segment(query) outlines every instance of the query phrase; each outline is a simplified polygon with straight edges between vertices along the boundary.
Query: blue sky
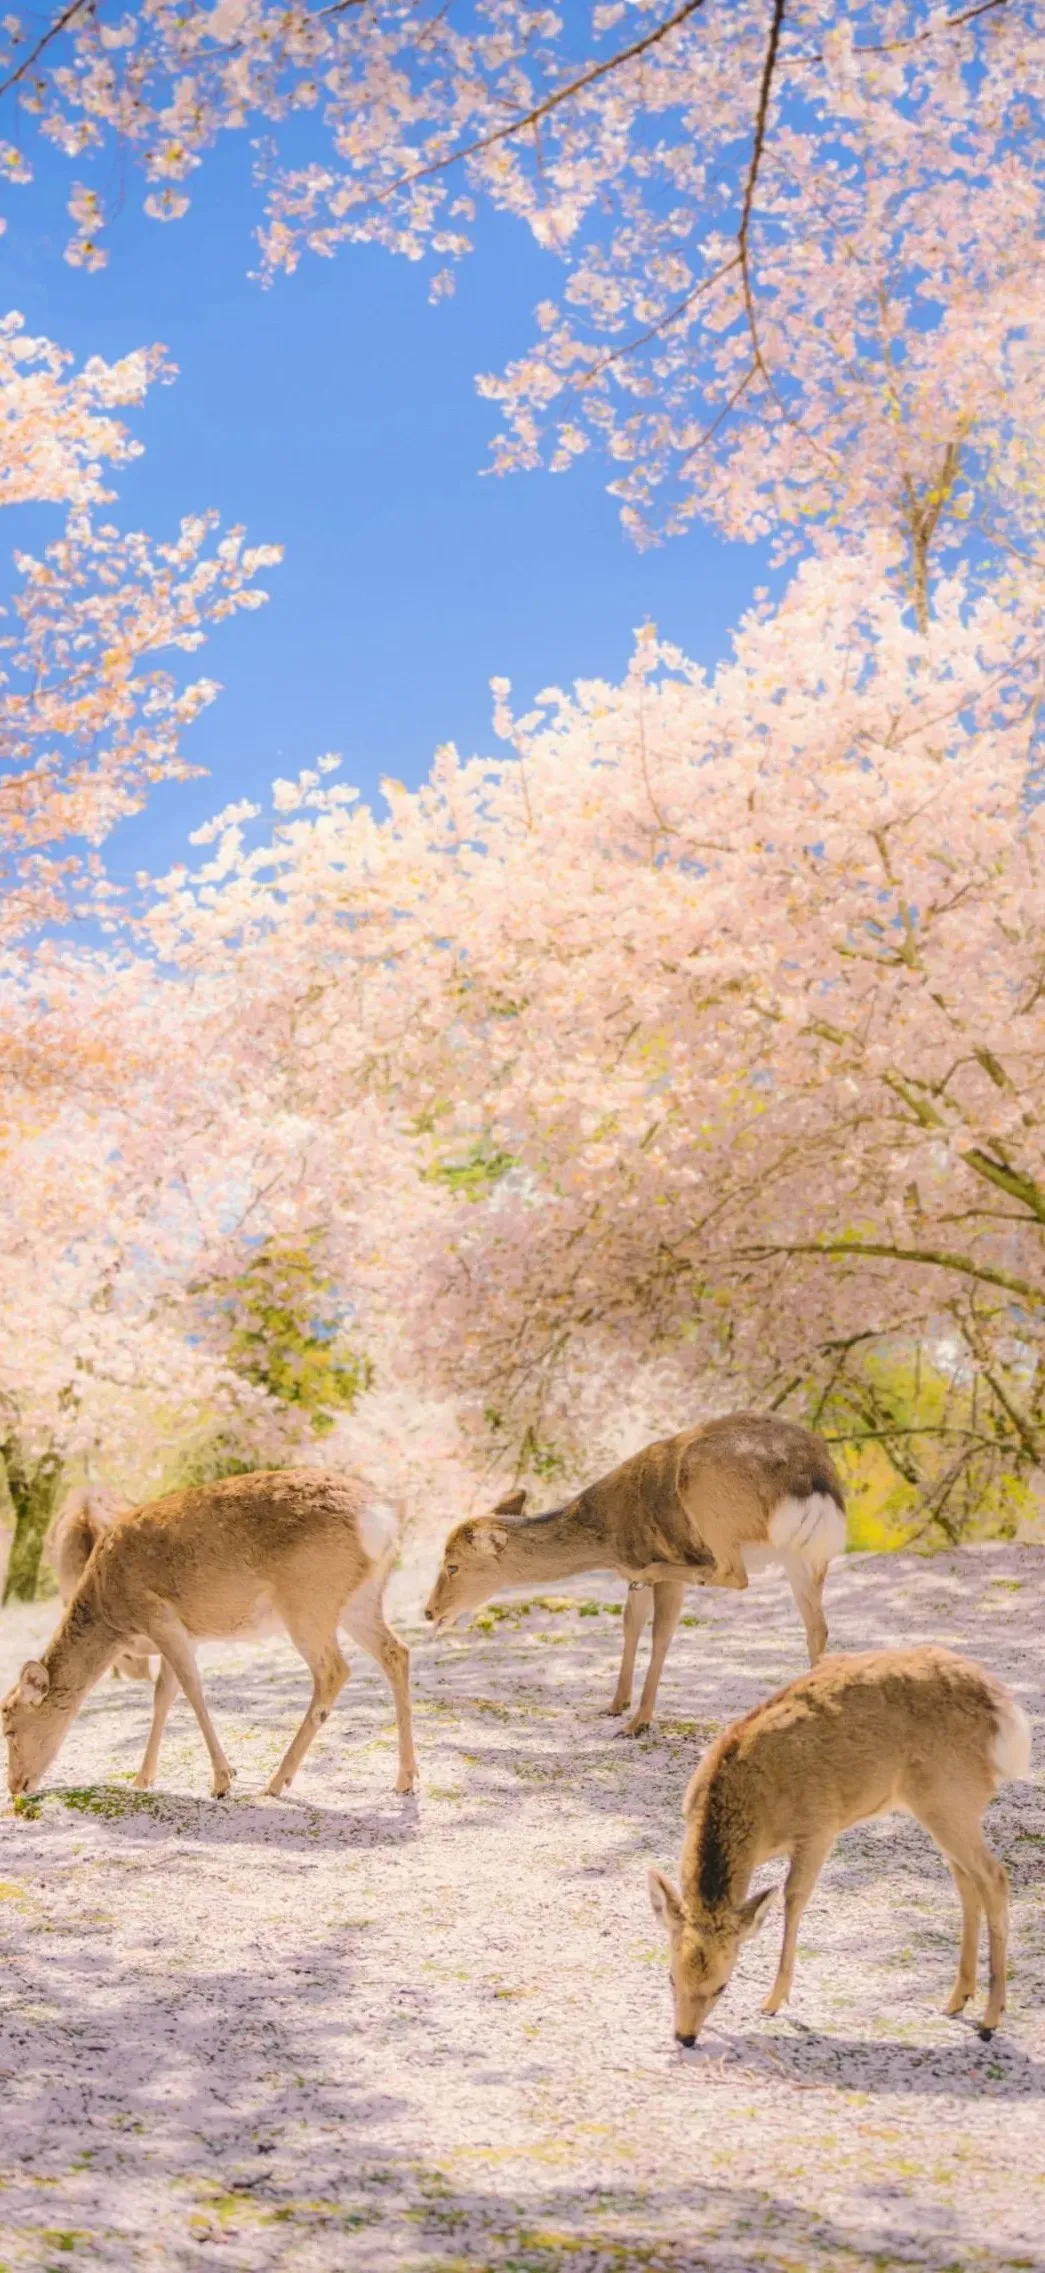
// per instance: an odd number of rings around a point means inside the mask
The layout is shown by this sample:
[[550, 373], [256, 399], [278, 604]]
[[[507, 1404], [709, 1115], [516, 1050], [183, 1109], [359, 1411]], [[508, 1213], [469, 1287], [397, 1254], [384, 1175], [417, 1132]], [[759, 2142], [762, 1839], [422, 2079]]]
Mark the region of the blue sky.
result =
[[[214, 504], [226, 522], [245, 522], [252, 539], [283, 543], [285, 562], [267, 578], [270, 605], [224, 629], [202, 652], [201, 667], [221, 680], [224, 691], [185, 744], [210, 779], [157, 791], [145, 812], [110, 839], [108, 861], [118, 877], [183, 857], [189, 829], [235, 796], [264, 797], [269, 783], [333, 749], [344, 754], [342, 777], [373, 799], [382, 773], [417, 784], [440, 741], [491, 751], [489, 677], [509, 676], [520, 708], [544, 685], [624, 672], [634, 627], [648, 618], [698, 660], [714, 663], [766, 566], [753, 548], [727, 547], [706, 531], [641, 555], [621, 534], [604, 464], [592, 457], [567, 476], [481, 477], [496, 411], [475, 393], [474, 372], [498, 367], [532, 338], [531, 307], [549, 289], [551, 262], [515, 224], [490, 222], [452, 301], [430, 308], [422, 271], [374, 250], [346, 251], [333, 264], [312, 260], [267, 292], [250, 280], [256, 214], [247, 137], [232, 138], [199, 175], [190, 217], [165, 227], [141, 216], [138, 181], [129, 180], [125, 208], [109, 232], [110, 267], [91, 277], [64, 263], [66, 167], [43, 154], [36, 184], [8, 196], [2, 304], [77, 353], [113, 356], [161, 340], [181, 370], [175, 386], [155, 388], [134, 423], [147, 454], [120, 478], [117, 519], [164, 537], [183, 513]], [[60, 518], [8, 512], [7, 543], [41, 543]]]

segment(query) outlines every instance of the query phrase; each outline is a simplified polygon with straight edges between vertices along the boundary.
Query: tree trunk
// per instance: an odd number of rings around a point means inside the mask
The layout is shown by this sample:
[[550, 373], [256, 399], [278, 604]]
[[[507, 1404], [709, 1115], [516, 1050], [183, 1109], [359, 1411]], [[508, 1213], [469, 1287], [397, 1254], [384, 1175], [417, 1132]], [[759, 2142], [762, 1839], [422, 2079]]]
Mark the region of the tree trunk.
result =
[[4, 1585], [3, 1604], [13, 1601], [32, 1602], [36, 1597], [44, 1542], [62, 1481], [64, 1463], [54, 1451], [46, 1452], [34, 1465], [26, 1460], [16, 1440], [9, 1439], [0, 1448], [15, 1518], [15, 1528]]

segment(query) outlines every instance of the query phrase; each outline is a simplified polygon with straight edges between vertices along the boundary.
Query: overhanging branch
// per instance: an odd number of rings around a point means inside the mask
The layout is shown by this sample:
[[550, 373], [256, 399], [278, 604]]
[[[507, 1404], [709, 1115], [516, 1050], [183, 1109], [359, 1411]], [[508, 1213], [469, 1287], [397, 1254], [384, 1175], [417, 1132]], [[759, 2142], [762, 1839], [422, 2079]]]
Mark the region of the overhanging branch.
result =
[[838, 1239], [832, 1240], [759, 1244], [736, 1250], [738, 1259], [759, 1260], [775, 1256], [810, 1255], [880, 1259], [913, 1263], [953, 1272], [985, 1284], [993, 1285], [1020, 1296], [1038, 1306], [1045, 1306], [1045, 1289], [997, 1267], [931, 1248], [906, 1248], [883, 1241], [861, 1241]]

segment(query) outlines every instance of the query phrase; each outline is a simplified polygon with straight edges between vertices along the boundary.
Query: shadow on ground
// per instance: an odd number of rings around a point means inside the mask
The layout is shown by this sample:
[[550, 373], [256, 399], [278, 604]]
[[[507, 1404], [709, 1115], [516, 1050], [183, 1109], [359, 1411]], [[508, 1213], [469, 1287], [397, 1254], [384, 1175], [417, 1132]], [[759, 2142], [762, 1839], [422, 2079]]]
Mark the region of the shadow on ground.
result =
[[[1014, 1908], [1009, 2017], [993, 2043], [941, 2015], [957, 1955], [958, 1909], [949, 1873], [923, 1831], [900, 1819], [858, 1828], [838, 1844], [804, 1921], [790, 2015], [762, 2020], [776, 1933], [749, 1945], [699, 2058], [674, 2055], [664, 1949], [647, 1903], [646, 1866], [677, 1867], [683, 1791], [702, 1746], [719, 1726], [803, 1668], [802, 1633], [786, 1588], [768, 1576], [738, 1599], [694, 1595], [665, 1672], [659, 1736], [630, 1742], [604, 1717], [620, 1647], [619, 1588], [592, 1580], [474, 1633], [412, 1636], [421, 1786], [418, 1800], [397, 1800], [391, 1704], [377, 1671], [360, 1662], [288, 1802], [259, 1796], [308, 1698], [308, 1674], [281, 1644], [220, 1653], [203, 1670], [211, 1706], [238, 1775], [237, 1797], [211, 1802], [202, 1742], [184, 1703], [173, 1713], [156, 1794], [129, 1790], [146, 1738], [149, 1698], [137, 1684], [101, 1683], [71, 1731], [40, 1802], [0, 1823], [0, 2040], [3, 2267], [42, 2273], [80, 2258], [107, 2273], [218, 2263], [236, 2273], [385, 2273], [684, 2273], [866, 2273], [910, 2262], [938, 2273], [1041, 2271], [1045, 1820], [1039, 1786], [1011, 1786], [990, 1812], [987, 1832], [1011, 1868]], [[832, 1577], [833, 1642], [847, 1649], [932, 1636], [984, 1659], [1036, 1710], [1045, 1684], [1045, 1554], [1003, 1547], [925, 1563], [858, 1557]], [[0, 1680], [42, 1641], [48, 1619], [0, 1620]]]

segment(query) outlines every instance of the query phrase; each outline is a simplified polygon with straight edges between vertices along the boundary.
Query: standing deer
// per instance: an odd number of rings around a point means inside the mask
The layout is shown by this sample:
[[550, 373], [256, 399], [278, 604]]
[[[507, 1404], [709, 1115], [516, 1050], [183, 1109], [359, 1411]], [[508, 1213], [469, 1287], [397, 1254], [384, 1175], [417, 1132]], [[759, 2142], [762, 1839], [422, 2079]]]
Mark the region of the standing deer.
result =
[[311, 1705], [266, 1790], [277, 1797], [289, 1784], [349, 1675], [338, 1641], [339, 1623], [379, 1663], [393, 1692], [399, 1741], [398, 1792], [411, 1790], [416, 1775], [406, 1648], [384, 1621], [383, 1596], [399, 1542], [396, 1516], [364, 1483], [313, 1470], [247, 1473], [162, 1499], [117, 1519], [97, 1542], [53, 1640], [40, 1660], [29, 1660], [1, 1707], [12, 1796], [36, 1789], [87, 1693], [121, 1651], [161, 1653], [151, 1730], [136, 1785], [147, 1790], [154, 1781], [163, 1729], [179, 1683], [192, 1705], [211, 1759], [213, 1795], [225, 1796], [233, 1775], [207, 1709], [196, 1665], [196, 1644], [203, 1639], [239, 1638], [277, 1623], [282, 1625], [314, 1676]]
[[[49, 1553], [55, 1568], [63, 1604], [67, 1606], [82, 1578], [91, 1554], [109, 1526], [87, 1493], [74, 1493], [66, 1500], [51, 1534]], [[120, 1652], [114, 1660], [112, 1670], [113, 1676], [131, 1679], [150, 1680], [151, 1666], [148, 1656]]]
[[983, 1811], [1003, 1782], [1024, 1777], [1030, 1768], [1030, 1731], [1026, 1717], [1004, 1685], [980, 1667], [942, 1648], [924, 1646], [826, 1659], [723, 1732], [702, 1759], [686, 1792], [681, 1894], [657, 1870], [649, 1873], [651, 1902], [668, 1932], [677, 2042], [689, 2048], [732, 1974], [741, 1944], [757, 1930], [778, 1889], [746, 1893], [758, 1865], [781, 1854], [790, 1858], [784, 1893], [785, 1926], [777, 1974], [763, 2010], [774, 2014], [790, 1995], [799, 1923], [827, 1856], [840, 1832], [862, 1820], [898, 1810], [910, 1813], [928, 1830], [950, 1865], [962, 1905], [962, 1932], [957, 1977], [945, 2011], [956, 2016], [975, 1993], [981, 1909], [987, 1910], [990, 1987], [980, 2035], [989, 2038], [1005, 2006], [1008, 1892], [1005, 1869], [982, 1837]]
[[506, 1586], [547, 1582], [599, 1568], [615, 1570], [629, 1580], [620, 1671], [608, 1714], [620, 1715], [629, 1708], [637, 1647], [652, 1607], [653, 1631], [649, 1669], [629, 1735], [646, 1729], [652, 1720], [661, 1673], [688, 1585], [746, 1589], [749, 1571], [775, 1562], [784, 1568], [803, 1621], [811, 1664], [821, 1656], [828, 1639], [821, 1598], [828, 1563], [845, 1548], [843, 1489], [825, 1445], [814, 1433], [785, 1420], [740, 1412], [654, 1443], [554, 1511], [524, 1520], [525, 1490], [499, 1501], [491, 1517], [469, 1520], [451, 1532], [425, 1615], [441, 1629]]

